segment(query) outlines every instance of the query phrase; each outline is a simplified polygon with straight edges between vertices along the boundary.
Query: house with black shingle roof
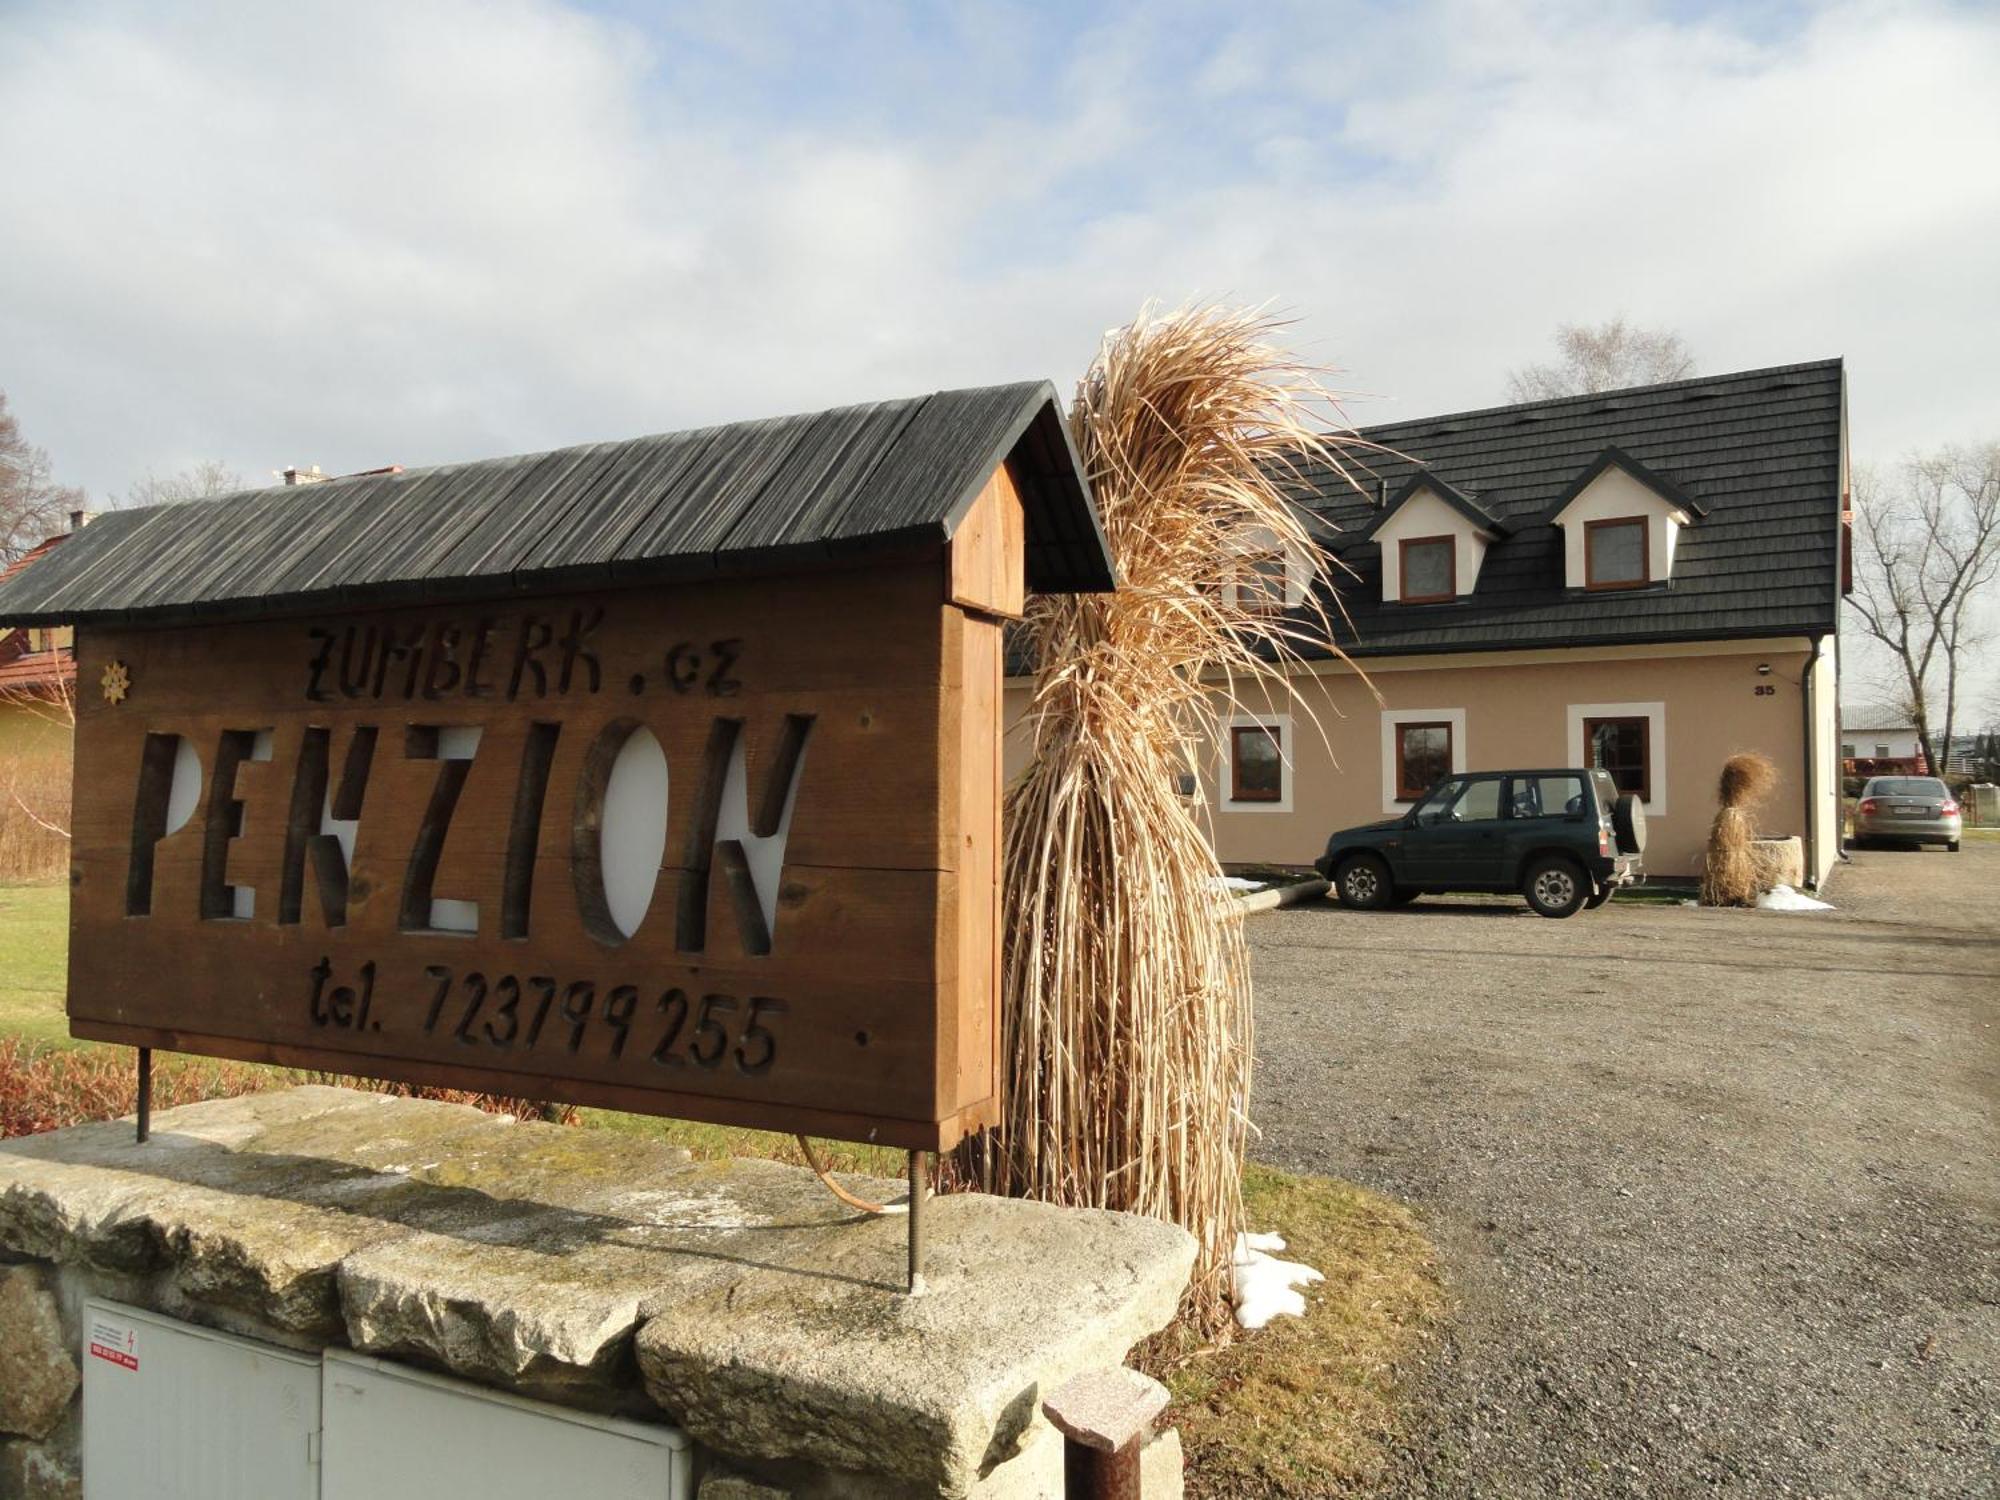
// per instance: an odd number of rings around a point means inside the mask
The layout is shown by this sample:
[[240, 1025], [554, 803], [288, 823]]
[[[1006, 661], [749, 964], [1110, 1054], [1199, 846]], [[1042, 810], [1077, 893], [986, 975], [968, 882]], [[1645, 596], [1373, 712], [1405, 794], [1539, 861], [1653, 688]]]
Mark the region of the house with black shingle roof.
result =
[[[1224, 862], [1309, 863], [1335, 829], [1402, 814], [1438, 779], [1455, 772], [1523, 766], [1600, 765], [1648, 805], [1648, 874], [1695, 876], [1723, 759], [1736, 749], [1762, 749], [1780, 766], [1780, 784], [1760, 816], [1768, 833], [1802, 835], [1813, 879], [1838, 858], [1840, 793], [1836, 637], [1842, 593], [1847, 454], [1843, 365], [1834, 359], [1398, 422], [1362, 431], [1375, 449], [1349, 459], [1350, 474], [1308, 471], [1297, 495], [1333, 566], [1327, 608], [1344, 660], [1327, 651], [1293, 674], [1296, 701], [1220, 715], [1209, 769], [1197, 778]], [[1258, 587], [1274, 595], [1283, 572], [1288, 605], [1301, 605], [1308, 569], [1275, 557], [1254, 562]], [[1025, 704], [1026, 680], [1013, 680], [1009, 706]]]

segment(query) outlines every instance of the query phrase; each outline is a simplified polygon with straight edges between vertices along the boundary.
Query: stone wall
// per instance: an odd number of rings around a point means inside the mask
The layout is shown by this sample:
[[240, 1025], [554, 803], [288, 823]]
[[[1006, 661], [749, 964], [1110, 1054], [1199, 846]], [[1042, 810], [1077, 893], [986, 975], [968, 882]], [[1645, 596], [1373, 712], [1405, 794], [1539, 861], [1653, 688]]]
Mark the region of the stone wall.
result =
[[[144, 1146], [127, 1121], [0, 1142], [0, 1269], [0, 1496], [77, 1496], [79, 1308], [96, 1295], [299, 1350], [350, 1347], [554, 1403], [673, 1423], [697, 1442], [704, 1500], [1059, 1496], [1062, 1442], [1039, 1415], [1042, 1396], [1077, 1373], [1120, 1364], [1134, 1343], [1170, 1320], [1194, 1259], [1191, 1238], [1157, 1221], [965, 1194], [928, 1203], [927, 1291], [904, 1296], [905, 1219], [859, 1215], [837, 1203], [808, 1172], [764, 1160], [701, 1162], [642, 1137], [505, 1120], [464, 1107], [314, 1086], [164, 1111]], [[1147, 1451], [1148, 1495], [1179, 1494], [1179, 1452], [1170, 1435]], [[862, 1182], [860, 1190], [893, 1201], [900, 1184]]]

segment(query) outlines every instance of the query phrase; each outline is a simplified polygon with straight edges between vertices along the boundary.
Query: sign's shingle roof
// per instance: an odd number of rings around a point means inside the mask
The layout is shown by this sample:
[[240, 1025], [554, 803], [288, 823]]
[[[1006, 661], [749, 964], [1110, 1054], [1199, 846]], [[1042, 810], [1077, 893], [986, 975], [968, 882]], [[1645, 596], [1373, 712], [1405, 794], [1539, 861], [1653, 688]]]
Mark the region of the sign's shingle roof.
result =
[[0, 584], [0, 621], [32, 625], [118, 619], [165, 622], [293, 609], [768, 571], [947, 541], [998, 464], [1010, 461], [1025, 507], [1027, 586], [1039, 592], [1097, 591], [1113, 585], [1111, 561], [1052, 386], [1038, 382], [967, 390], [525, 455], [255, 491], [209, 500], [106, 514], [36, 566]]
[[[1338, 527], [1330, 546], [1360, 577], [1339, 574], [1336, 587], [1349, 619], [1332, 610], [1338, 640], [1354, 655], [1378, 655], [1829, 633], [1837, 629], [1844, 394], [1842, 363], [1834, 359], [1381, 425], [1360, 435], [1403, 456], [1368, 452], [1348, 460], [1361, 488], [1330, 472], [1310, 472], [1300, 498], [1319, 519]], [[1547, 521], [1552, 507], [1609, 448], [1619, 450], [1678, 488], [1704, 512], [1680, 533], [1669, 584], [1645, 589], [1590, 594], [1565, 588], [1562, 531]], [[1446, 604], [1406, 605], [1382, 602], [1380, 548], [1363, 540], [1376, 521], [1377, 477], [1391, 496], [1422, 469], [1460, 489], [1509, 528], [1486, 552], [1473, 595]]]

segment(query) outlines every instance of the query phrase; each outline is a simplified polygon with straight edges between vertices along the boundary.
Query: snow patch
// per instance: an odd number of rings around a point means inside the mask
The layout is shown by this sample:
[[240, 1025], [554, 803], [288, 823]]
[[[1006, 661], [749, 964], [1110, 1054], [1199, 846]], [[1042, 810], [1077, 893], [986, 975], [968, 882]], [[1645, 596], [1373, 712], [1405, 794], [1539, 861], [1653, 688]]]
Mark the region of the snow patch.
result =
[[1271, 1252], [1284, 1250], [1287, 1242], [1277, 1234], [1239, 1234], [1232, 1259], [1232, 1294], [1238, 1326], [1252, 1330], [1264, 1327], [1273, 1317], [1284, 1315], [1303, 1317], [1307, 1308], [1303, 1294], [1298, 1288], [1323, 1281], [1322, 1273], [1302, 1264], [1276, 1259]]
[[1212, 877], [1215, 888], [1235, 891], [1263, 889], [1264, 882], [1235, 876]]
[[1787, 885], [1779, 885], [1759, 896], [1756, 904], [1759, 909], [1786, 911], [1821, 911], [1834, 909], [1831, 904], [1803, 895]]

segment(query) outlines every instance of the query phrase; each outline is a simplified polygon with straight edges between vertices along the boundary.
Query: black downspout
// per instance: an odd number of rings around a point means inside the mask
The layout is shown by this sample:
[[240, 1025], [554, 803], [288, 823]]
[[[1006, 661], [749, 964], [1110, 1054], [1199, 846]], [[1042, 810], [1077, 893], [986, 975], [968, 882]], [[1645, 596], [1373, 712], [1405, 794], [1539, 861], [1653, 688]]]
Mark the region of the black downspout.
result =
[[1803, 833], [1806, 885], [1816, 890], [1820, 883], [1816, 860], [1817, 786], [1815, 744], [1814, 670], [1824, 646], [1825, 635], [1817, 635], [1812, 638], [1812, 648], [1801, 674], [1806, 800], [1806, 818]]

